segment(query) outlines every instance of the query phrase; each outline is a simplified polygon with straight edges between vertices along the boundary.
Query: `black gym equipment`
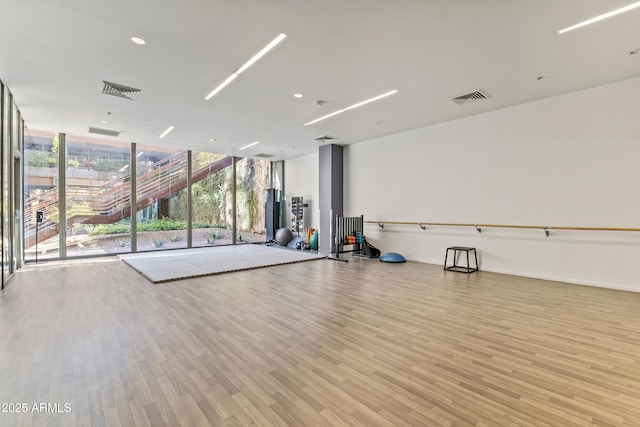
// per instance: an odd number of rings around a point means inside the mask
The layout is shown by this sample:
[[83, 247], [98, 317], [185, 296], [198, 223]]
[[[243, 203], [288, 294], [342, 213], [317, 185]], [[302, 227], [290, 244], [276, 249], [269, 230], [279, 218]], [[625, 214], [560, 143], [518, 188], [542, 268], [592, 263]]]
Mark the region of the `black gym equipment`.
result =
[[276, 234], [277, 230], [281, 228], [280, 223], [280, 194], [279, 190], [270, 187], [267, 191], [267, 198], [265, 208], [266, 241], [271, 242], [275, 241]]

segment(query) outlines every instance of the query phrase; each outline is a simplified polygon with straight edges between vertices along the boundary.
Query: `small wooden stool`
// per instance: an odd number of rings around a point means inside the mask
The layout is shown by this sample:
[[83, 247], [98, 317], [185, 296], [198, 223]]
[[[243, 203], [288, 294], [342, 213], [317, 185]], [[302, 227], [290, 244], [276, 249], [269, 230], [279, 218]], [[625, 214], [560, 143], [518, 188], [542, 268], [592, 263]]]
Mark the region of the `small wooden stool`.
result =
[[[476, 250], [475, 248], [467, 247], [456, 246], [447, 248], [445, 256], [444, 270], [462, 272], [467, 274], [478, 271], [478, 264]], [[467, 263], [467, 267], [457, 265], [458, 252], [466, 252]], [[448, 254], [450, 250], [454, 251], [453, 260], [453, 265], [448, 267], [447, 266], [447, 262]], [[469, 254], [470, 251], [473, 251], [475, 260], [475, 268], [470, 267]]]

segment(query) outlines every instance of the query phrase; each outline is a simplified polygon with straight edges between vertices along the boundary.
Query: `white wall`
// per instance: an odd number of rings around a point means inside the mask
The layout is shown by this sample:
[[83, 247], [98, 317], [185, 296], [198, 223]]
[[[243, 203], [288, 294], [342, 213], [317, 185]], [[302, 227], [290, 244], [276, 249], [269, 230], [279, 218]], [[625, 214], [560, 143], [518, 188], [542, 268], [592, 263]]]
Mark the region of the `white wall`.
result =
[[319, 229], [319, 155], [316, 153], [309, 155], [285, 161], [285, 182], [286, 226], [289, 227], [290, 223], [290, 203], [291, 197], [303, 197], [305, 203], [309, 203], [309, 207], [305, 210], [306, 217], [304, 226]]
[[[345, 216], [364, 215], [367, 220], [517, 224], [559, 226], [640, 227], [640, 78], [625, 81], [398, 134], [345, 147]], [[477, 247], [482, 270], [640, 291], [640, 233], [555, 231], [547, 238], [542, 230], [484, 229], [480, 235], [472, 228], [433, 228], [423, 231], [416, 226], [388, 226], [382, 231], [375, 225], [366, 225], [365, 232], [370, 241], [384, 252], [400, 252], [411, 260], [442, 264], [446, 247], [456, 245]], [[287, 160], [287, 193], [310, 194], [316, 201], [317, 181], [310, 177], [311, 165], [318, 157]], [[297, 177], [304, 170], [304, 180]]]

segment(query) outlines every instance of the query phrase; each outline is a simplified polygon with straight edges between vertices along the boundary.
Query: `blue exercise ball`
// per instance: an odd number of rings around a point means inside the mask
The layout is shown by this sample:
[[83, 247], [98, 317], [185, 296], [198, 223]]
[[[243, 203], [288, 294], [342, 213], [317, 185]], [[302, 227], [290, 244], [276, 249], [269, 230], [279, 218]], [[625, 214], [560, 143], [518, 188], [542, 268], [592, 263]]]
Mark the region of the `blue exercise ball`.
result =
[[277, 230], [275, 238], [276, 242], [281, 246], [287, 246], [287, 244], [294, 238], [293, 233], [290, 229], [286, 228], [280, 228], [282, 229]]
[[406, 259], [400, 254], [392, 252], [384, 254], [383, 255], [379, 257], [381, 262], [395, 263], [401, 263], [406, 262]]

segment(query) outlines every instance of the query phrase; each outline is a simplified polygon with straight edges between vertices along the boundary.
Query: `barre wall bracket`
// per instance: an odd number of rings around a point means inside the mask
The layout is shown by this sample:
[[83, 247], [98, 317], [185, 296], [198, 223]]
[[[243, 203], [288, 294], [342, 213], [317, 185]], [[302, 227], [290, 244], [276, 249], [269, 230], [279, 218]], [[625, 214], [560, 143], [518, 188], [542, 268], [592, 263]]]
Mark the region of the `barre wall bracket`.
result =
[[480, 227], [476, 224], [474, 226], [477, 232], [480, 233], [482, 232], [482, 228]]
[[545, 226], [543, 229], [545, 233], [545, 236], [548, 237], [550, 236], [550, 232], [548, 227]]
[[423, 224], [420, 223], [418, 224], [419, 226], [422, 230], [426, 230], [427, 227]]
[[384, 224], [379, 222], [377, 224], [379, 227], [380, 228], [384, 229]]

